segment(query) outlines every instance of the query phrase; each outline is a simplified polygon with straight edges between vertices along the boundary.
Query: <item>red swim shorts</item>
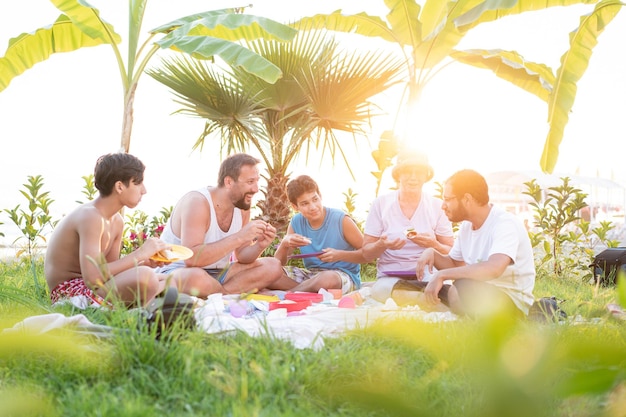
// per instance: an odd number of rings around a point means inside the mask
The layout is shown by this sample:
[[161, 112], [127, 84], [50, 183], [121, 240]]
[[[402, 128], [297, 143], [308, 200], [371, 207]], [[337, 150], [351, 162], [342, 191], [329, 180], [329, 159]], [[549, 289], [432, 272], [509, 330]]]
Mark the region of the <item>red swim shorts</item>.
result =
[[50, 297], [53, 304], [60, 300], [67, 299], [77, 296], [83, 296], [90, 300], [94, 304], [102, 306], [110, 306], [110, 304], [103, 298], [95, 293], [89, 288], [86, 285], [82, 278], [75, 278], [63, 282], [56, 286], [50, 293]]

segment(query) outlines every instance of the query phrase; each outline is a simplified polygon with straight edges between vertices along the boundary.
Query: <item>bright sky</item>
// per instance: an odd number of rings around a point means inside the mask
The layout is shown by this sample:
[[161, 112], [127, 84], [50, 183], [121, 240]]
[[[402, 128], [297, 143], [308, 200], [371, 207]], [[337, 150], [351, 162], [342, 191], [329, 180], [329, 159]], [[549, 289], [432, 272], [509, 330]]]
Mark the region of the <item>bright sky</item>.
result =
[[[83, 200], [81, 177], [92, 173], [96, 157], [119, 149], [122, 114], [122, 90], [118, 70], [110, 47], [102, 46], [54, 56], [16, 78], [0, 95], [0, 137], [4, 146], [0, 168], [0, 210], [27, 203], [19, 192], [30, 175], [43, 175], [46, 189], [55, 201], [51, 209], [56, 218], [74, 208], [77, 200]], [[416, 118], [421, 127], [414, 138], [428, 154], [435, 171], [435, 181], [441, 181], [458, 169], [473, 168], [485, 173], [508, 169], [539, 170], [539, 160], [547, 131], [545, 103], [485, 71], [455, 63], [442, 70], [424, 91]], [[579, 168], [581, 175], [611, 177], [625, 184], [624, 142], [626, 105], [626, 58], [621, 42], [626, 38], [626, 12], [621, 12], [600, 38], [587, 72], [579, 84], [578, 96], [565, 135], [555, 173], [572, 175]], [[190, 151], [202, 128], [204, 121], [170, 113], [178, 109], [169, 90], [144, 74], [140, 81], [135, 103], [135, 118], [130, 151], [142, 159], [147, 166], [145, 182], [149, 192], [137, 208], [153, 216], [163, 207], [172, 205], [187, 190], [215, 183], [220, 158], [218, 142], [207, 142], [202, 153]], [[556, 70], [562, 53], [567, 49], [569, 32], [577, 27], [579, 16], [593, 8], [577, 6], [507, 18], [481, 27], [465, 38], [460, 48], [496, 48], [517, 50], [529, 60], [546, 63]], [[151, 28], [179, 17], [196, 12], [253, 3], [250, 13], [286, 22], [307, 14], [332, 11], [341, 8], [350, 13], [365, 11], [371, 14], [385, 15], [384, 0], [317, 0], [313, 2], [275, 0], [253, 0], [244, 2], [188, 0], [182, 1], [152, 0], [148, 3], [142, 36]], [[363, 139], [356, 151], [350, 140], [344, 142], [358, 180], [352, 180], [340, 161], [333, 167], [325, 162], [322, 170], [315, 156], [293, 166], [292, 175], [309, 174], [319, 181], [326, 205], [343, 207], [343, 194], [349, 188], [358, 193], [356, 201], [364, 214], [375, 195], [374, 162], [370, 154], [381, 132], [391, 127], [390, 119], [374, 119], [369, 144]], [[0, 7], [0, 56], [4, 54], [9, 38], [54, 22], [58, 13], [46, 0], [22, 0]], [[126, 40], [127, 1], [89, 0]], [[395, 113], [398, 98], [389, 94], [387, 112]], [[6, 233], [11, 221], [2, 212], [0, 230]], [[159, 63], [158, 58], [151, 61], [153, 67]]]

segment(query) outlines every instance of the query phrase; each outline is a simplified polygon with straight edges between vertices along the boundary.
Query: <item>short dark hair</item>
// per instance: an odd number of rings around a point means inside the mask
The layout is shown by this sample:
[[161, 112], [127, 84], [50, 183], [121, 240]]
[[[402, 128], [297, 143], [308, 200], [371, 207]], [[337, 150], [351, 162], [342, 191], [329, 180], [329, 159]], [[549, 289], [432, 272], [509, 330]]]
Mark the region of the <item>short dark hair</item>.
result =
[[94, 170], [94, 183], [101, 196], [105, 197], [110, 195], [113, 191], [114, 186], [117, 181], [122, 181], [127, 187], [131, 181], [136, 184], [142, 184], [144, 177], [145, 165], [136, 157], [129, 153], [112, 153], [104, 155], [98, 158]]
[[455, 196], [461, 197], [465, 194], [470, 194], [479, 204], [484, 206], [489, 203], [488, 185], [484, 177], [476, 171], [469, 169], [464, 169], [455, 173], [445, 182], [452, 187]]
[[218, 176], [218, 186], [223, 187], [225, 183], [225, 178], [230, 177], [236, 181], [239, 177], [242, 167], [247, 165], [254, 166], [260, 163], [260, 160], [250, 155], [243, 153], [239, 153], [227, 157], [221, 164]]
[[302, 195], [307, 192], [317, 192], [318, 195], [320, 195], [318, 184], [310, 177], [306, 175], [302, 175], [292, 180], [287, 184], [287, 193], [289, 201], [294, 205], [297, 205], [297, 199]]

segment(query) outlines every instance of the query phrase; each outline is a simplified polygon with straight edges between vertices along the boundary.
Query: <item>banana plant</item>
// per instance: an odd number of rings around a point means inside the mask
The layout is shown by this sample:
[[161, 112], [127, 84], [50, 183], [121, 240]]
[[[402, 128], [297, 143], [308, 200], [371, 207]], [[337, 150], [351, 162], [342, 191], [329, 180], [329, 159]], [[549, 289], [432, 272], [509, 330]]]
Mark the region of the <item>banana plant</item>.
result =
[[280, 23], [266, 18], [244, 14], [244, 8], [232, 8], [209, 11], [178, 18], [149, 31], [147, 38], [140, 43], [140, 31], [148, 0], [129, 0], [128, 58], [125, 63], [119, 44], [123, 41], [112, 25], [106, 22], [100, 15], [100, 11], [83, 0], [50, 0], [61, 13], [54, 23], [29, 33], [23, 33], [10, 40], [5, 55], [0, 58], [0, 92], [7, 88], [11, 80], [37, 64], [47, 59], [54, 53], [74, 51], [83, 48], [106, 44], [112, 47], [123, 85], [124, 99], [124, 110], [122, 122], [121, 150], [129, 153], [133, 119], [133, 105], [138, 82], [150, 59], [161, 49], [170, 49], [201, 59], [211, 60], [217, 56], [230, 66], [240, 68], [270, 83], [276, 82], [282, 75], [281, 70], [266, 59], [246, 48], [236, 41], [243, 39], [251, 40], [265, 38], [280, 41], [289, 41], [295, 36], [296, 30]]
[[[415, 114], [412, 110], [419, 99], [422, 90], [434, 76], [448, 64], [455, 61], [490, 70], [497, 76], [536, 96], [548, 104], [548, 121], [550, 128], [540, 162], [542, 171], [552, 173], [558, 157], [558, 150], [576, 93], [576, 83], [584, 73], [599, 35], [615, 16], [624, 4], [617, 0], [553, 0], [539, 2], [532, 0], [426, 0], [422, 6], [414, 0], [384, 0], [389, 12], [385, 19], [363, 13], [348, 15], [339, 10], [329, 14], [319, 14], [301, 19], [318, 28], [379, 38], [398, 45], [403, 54], [409, 76], [400, 106], [407, 106], [407, 116]], [[579, 28], [570, 34], [570, 49], [561, 57], [561, 65], [556, 72], [545, 64], [529, 62], [518, 52], [498, 49], [457, 50], [457, 45], [470, 30], [481, 24], [494, 21], [507, 16], [536, 11], [558, 6], [568, 6], [576, 4], [596, 4], [595, 8], [591, 14], [581, 17]], [[379, 166], [384, 165], [384, 161], [377, 161]], [[399, 134], [406, 141], [406, 134]]]

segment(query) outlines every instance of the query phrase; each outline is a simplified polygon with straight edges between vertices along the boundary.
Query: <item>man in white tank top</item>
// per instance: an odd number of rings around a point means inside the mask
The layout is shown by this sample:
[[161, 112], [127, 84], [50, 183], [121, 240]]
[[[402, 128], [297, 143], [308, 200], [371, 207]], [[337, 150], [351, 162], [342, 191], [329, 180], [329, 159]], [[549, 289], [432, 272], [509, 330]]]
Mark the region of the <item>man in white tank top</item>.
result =
[[259, 190], [258, 184], [259, 178], [258, 159], [246, 154], [240, 153], [228, 157], [221, 164], [218, 177], [218, 186], [189, 191], [178, 201], [160, 238], [169, 244], [177, 244], [190, 248], [194, 255], [183, 261], [174, 262], [162, 268], [159, 272], [170, 273], [182, 292], [204, 298], [211, 293], [242, 293], [265, 289], [288, 290], [297, 284], [284, 275], [280, 261], [272, 257], [258, 257], [274, 240], [277, 229], [263, 220], [250, 220], [250, 209], [253, 197]]

